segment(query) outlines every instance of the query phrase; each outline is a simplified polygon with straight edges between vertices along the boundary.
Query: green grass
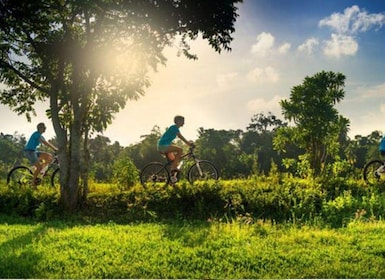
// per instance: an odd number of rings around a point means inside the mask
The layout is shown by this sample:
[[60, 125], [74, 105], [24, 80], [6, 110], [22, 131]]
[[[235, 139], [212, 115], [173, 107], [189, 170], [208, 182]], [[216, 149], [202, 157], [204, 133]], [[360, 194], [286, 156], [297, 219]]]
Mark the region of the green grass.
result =
[[87, 224], [74, 222], [53, 221], [35, 224], [24, 219], [0, 216], [0, 278], [235, 278], [385, 278], [385, 222], [350, 223], [346, 228], [333, 229], [268, 223], [257, 221], [250, 223], [247, 219], [230, 222], [213, 221], [209, 222], [176, 221], [160, 223], [118, 224], [113, 223], [99, 224]]

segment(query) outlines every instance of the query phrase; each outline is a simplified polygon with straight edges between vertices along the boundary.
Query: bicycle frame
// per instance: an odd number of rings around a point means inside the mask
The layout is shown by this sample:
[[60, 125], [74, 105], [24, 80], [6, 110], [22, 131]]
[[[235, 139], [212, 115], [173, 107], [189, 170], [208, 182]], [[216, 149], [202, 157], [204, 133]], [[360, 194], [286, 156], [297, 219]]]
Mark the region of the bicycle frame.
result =
[[55, 154], [53, 154], [53, 158], [49, 164], [48, 162], [48, 166], [47, 164], [45, 171], [40, 175], [43, 177], [47, 174], [49, 170], [53, 168], [54, 165], [58, 165], [59, 167], [59, 160], [57, 155]]
[[[192, 159], [196, 164], [200, 175], [203, 173], [199, 164], [200, 159], [199, 161], [194, 153], [195, 146], [190, 146], [189, 151], [186, 153], [181, 155], [180, 161], [181, 160], [188, 160]], [[171, 163], [172, 162], [168, 160], [168, 161], [165, 165], [165, 167], [169, 166]], [[167, 159], [167, 155], [165, 153], [165, 155]]]
[[[171, 177], [170, 167], [173, 161], [169, 159], [168, 153], [160, 153], [166, 157], [167, 161], [166, 163], [156, 162], [151, 162], [144, 166], [141, 171], [139, 176], [142, 184], [144, 185], [148, 184], [161, 183], [162, 182], [167, 184], [171, 182], [173, 184], [179, 180], [182, 173], [185, 173], [186, 177], [191, 184], [196, 180], [218, 179], [218, 172], [214, 164], [209, 161], [205, 160], [198, 159], [194, 153], [195, 146], [191, 146], [188, 152], [181, 155], [180, 160], [180, 164], [178, 167], [181, 171], [176, 173], [177, 180]], [[185, 160], [191, 162], [188, 167], [184, 166], [183, 161]]]
[[[181, 164], [183, 160], [188, 160], [192, 159], [195, 163], [198, 169], [200, 175], [204, 174], [203, 173], [201, 168], [199, 164], [199, 161], [194, 153], [195, 146], [190, 146], [189, 151], [186, 153], [181, 155], [180, 162]], [[168, 168], [171, 164], [173, 162], [169, 160], [168, 157], [167, 153], [160, 153], [164, 155], [167, 161], [163, 166], [164, 167], [160, 170], [158, 171], [160, 172], [165, 169], [169, 170], [168, 169]], [[182, 170], [180, 170], [177, 175], [178, 179], [180, 179], [179, 178], [181, 171]]]
[[[12, 184], [12, 182], [18, 185], [18, 186], [22, 185], [29, 184], [33, 176], [35, 166], [30, 167], [22, 165], [14, 166], [8, 173], [7, 178], [7, 184]], [[56, 154], [53, 154], [53, 158], [44, 168], [36, 178], [36, 182], [41, 183], [42, 178], [46, 177], [51, 169], [52, 173], [50, 176], [50, 182], [53, 187], [57, 178], [58, 179], [60, 167], [58, 158]]]

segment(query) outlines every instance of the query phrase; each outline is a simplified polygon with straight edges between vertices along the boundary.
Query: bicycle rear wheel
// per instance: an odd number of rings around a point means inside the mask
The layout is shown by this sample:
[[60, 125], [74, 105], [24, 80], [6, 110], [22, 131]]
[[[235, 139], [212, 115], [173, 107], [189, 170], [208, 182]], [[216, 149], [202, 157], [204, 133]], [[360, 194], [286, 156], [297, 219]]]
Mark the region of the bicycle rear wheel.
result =
[[16, 166], [8, 173], [7, 178], [7, 185], [12, 187], [16, 187], [31, 186], [32, 184], [33, 177], [33, 173], [28, 167], [24, 166]]
[[142, 170], [140, 174], [140, 181], [141, 183], [144, 187], [160, 185], [167, 185], [169, 182], [170, 175], [168, 170], [165, 165], [159, 162], [154, 162], [147, 164]]
[[384, 162], [380, 160], [372, 160], [365, 165], [363, 173], [363, 176], [366, 183], [372, 185], [380, 183], [385, 183], [385, 173], [381, 172], [378, 172], [379, 168], [383, 165], [384, 165]]
[[211, 180], [216, 180], [219, 178], [218, 171], [214, 164], [212, 162], [205, 160], [200, 160], [200, 161], [196, 163], [191, 166], [188, 172], [188, 179], [191, 184], [195, 181], [198, 180], [208, 180], [213, 179]]

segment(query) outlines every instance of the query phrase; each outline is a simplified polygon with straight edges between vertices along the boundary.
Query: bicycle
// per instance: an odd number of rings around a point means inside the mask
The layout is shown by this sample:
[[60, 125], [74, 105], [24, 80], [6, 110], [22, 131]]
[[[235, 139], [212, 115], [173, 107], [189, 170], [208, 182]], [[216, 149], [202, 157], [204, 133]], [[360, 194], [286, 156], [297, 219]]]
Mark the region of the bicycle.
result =
[[[34, 166], [28, 167], [23, 165], [19, 165], [12, 168], [9, 172], [7, 176], [7, 186], [15, 186], [19, 187], [26, 186], [32, 186], [33, 176], [33, 170]], [[37, 185], [41, 185], [45, 178], [49, 177], [51, 186], [55, 187], [59, 185], [59, 162], [57, 154], [53, 154], [53, 158], [51, 162], [42, 170], [36, 180]], [[48, 175], [51, 173], [50, 178]]]
[[372, 185], [380, 183], [385, 183], [385, 162], [381, 160], [377, 159], [369, 161], [364, 167], [363, 174], [363, 176], [364, 180], [367, 184]]
[[167, 163], [154, 162], [150, 162], [144, 167], [140, 173], [140, 180], [141, 184], [145, 187], [150, 185], [154, 186], [157, 184], [174, 184], [180, 180], [182, 171], [182, 167], [184, 167], [184, 161], [190, 161], [192, 162], [187, 172], [187, 179], [192, 185], [194, 181], [199, 180], [209, 180], [211, 179], [216, 180], [219, 178], [218, 171], [214, 164], [207, 160], [202, 160], [198, 159], [194, 152], [195, 146], [191, 145], [188, 152], [182, 155], [180, 163], [178, 167], [179, 171], [176, 176], [177, 179], [176, 182], [172, 182], [170, 168], [172, 161], [168, 159], [167, 154], [161, 153], [163, 155], [167, 157]]

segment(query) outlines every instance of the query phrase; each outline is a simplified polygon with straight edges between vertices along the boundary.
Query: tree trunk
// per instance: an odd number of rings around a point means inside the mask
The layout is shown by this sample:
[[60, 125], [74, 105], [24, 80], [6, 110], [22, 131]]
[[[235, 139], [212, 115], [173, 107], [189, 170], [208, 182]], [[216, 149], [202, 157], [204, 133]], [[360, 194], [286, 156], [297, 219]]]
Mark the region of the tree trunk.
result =
[[61, 176], [64, 176], [61, 179], [61, 196], [60, 201], [65, 210], [69, 212], [74, 212], [78, 208], [79, 204], [79, 190], [80, 162], [80, 147], [81, 139], [80, 122], [74, 122], [71, 131], [70, 143], [69, 147], [67, 151], [69, 155], [65, 158], [69, 159], [65, 163], [61, 164], [61, 170], [62, 168]]
[[81, 174], [81, 181], [82, 185], [81, 192], [81, 200], [84, 201], [86, 200], [89, 191], [88, 180], [89, 167], [90, 159], [90, 155], [88, 147], [89, 133], [87, 128], [86, 128], [84, 133], [83, 148], [83, 156]]

